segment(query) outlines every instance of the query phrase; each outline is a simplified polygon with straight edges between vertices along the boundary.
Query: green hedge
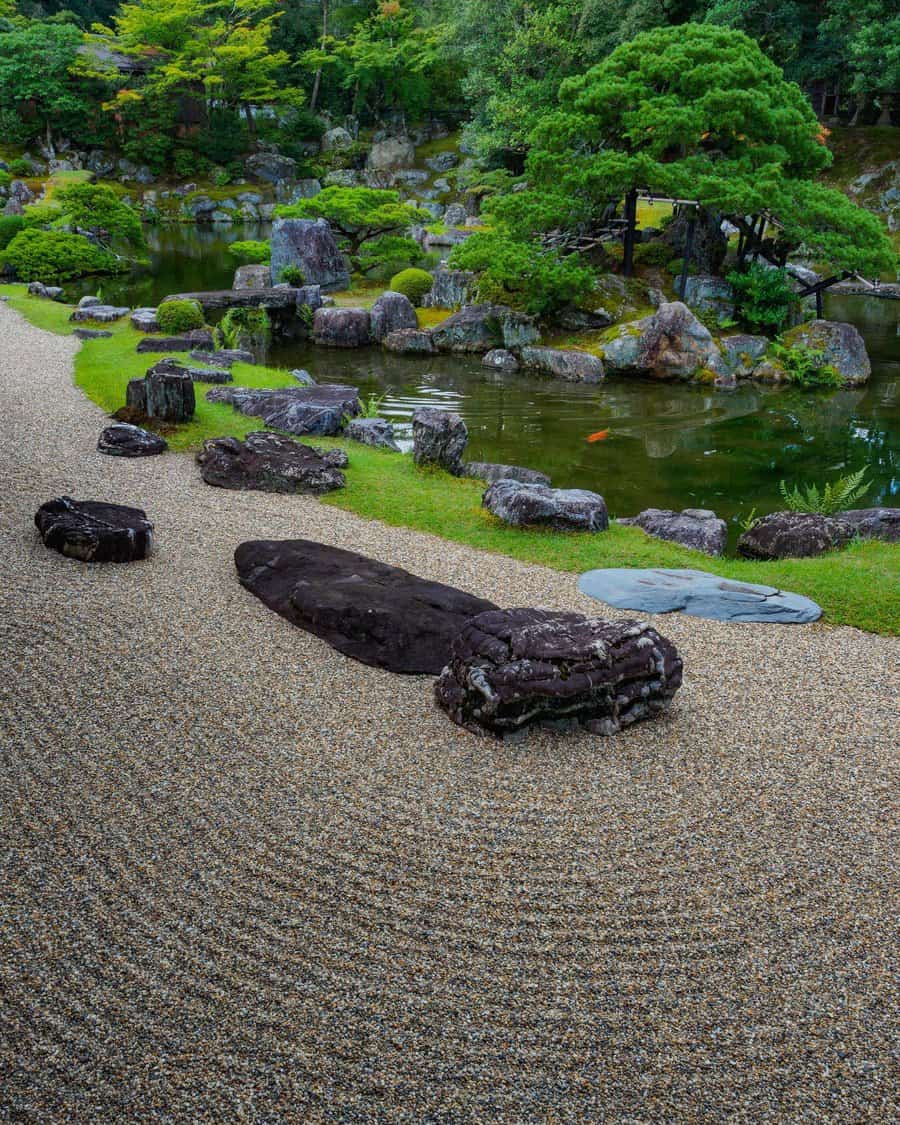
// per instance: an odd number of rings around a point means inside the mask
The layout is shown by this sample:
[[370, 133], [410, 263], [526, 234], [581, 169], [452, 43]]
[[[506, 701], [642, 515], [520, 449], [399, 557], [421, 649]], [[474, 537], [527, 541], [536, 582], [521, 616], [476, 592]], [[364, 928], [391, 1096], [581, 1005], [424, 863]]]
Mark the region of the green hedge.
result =
[[17, 232], [4, 250], [0, 251], [0, 262], [12, 268], [19, 279], [24, 282], [39, 281], [57, 283], [94, 273], [117, 272], [125, 267], [114, 255], [98, 247], [80, 235], [61, 231], [48, 231], [30, 228]]

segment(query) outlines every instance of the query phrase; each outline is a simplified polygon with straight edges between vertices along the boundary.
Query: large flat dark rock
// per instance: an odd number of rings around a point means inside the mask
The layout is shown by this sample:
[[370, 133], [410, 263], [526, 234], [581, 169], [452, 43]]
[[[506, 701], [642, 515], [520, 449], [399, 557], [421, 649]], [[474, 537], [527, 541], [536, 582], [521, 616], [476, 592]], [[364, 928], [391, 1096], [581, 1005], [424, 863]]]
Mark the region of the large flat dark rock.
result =
[[321, 384], [310, 387], [292, 387], [270, 390], [235, 387], [216, 387], [206, 393], [206, 400], [212, 402], [228, 402], [243, 414], [260, 418], [272, 428], [298, 435], [334, 435], [341, 431], [345, 417], [355, 417], [362, 411], [356, 388], [333, 384]]
[[579, 578], [579, 588], [586, 594], [614, 607], [653, 613], [668, 613], [680, 610], [689, 615], [726, 621], [785, 623], [803, 623], [818, 620], [822, 613], [821, 608], [808, 598], [767, 586], [736, 581], [693, 569], [671, 569], [608, 568], [589, 571]]
[[309, 287], [298, 288], [292, 287], [271, 287], [256, 289], [201, 291], [170, 295], [165, 297], [162, 302], [189, 300], [197, 302], [205, 312], [223, 310], [234, 308], [250, 308], [265, 307], [271, 309], [293, 309], [302, 304], [308, 304], [306, 297], [310, 291]]
[[207, 350], [214, 348], [212, 332], [205, 329], [196, 329], [181, 335], [165, 337], [161, 336], [151, 336], [141, 339], [136, 346], [137, 353], [154, 353], [185, 352], [197, 349]]
[[438, 674], [450, 659], [452, 641], [469, 618], [496, 607], [490, 602], [355, 553], [306, 540], [252, 541], [239, 545], [234, 556], [240, 582], [268, 606], [294, 624], [327, 641], [340, 652], [366, 664], [405, 674]]

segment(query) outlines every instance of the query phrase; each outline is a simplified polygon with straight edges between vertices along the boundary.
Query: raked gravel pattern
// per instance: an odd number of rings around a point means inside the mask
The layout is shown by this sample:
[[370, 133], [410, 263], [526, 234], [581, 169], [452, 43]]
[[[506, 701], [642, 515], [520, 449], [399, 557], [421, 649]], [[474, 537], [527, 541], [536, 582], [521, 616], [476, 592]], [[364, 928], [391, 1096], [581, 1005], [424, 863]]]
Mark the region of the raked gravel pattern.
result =
[[[76, 341], [39, 332], [0, 304], [0, 857], [0, 1121], [53, 1121], [887, 1121], [896, 1118], [896, 845], [898, 642], [843, 628], [728, 625], [674, 615], [654, 621], [683, 651], [686, 683], [669, 715], [611, 739], [546, 734], [499, 746], [456, 728], [434, 706], [430, 678], [402, 678], [355, 663], [268, 611], [236, 582], [231, 552], [245, 538], [308, 537], [359, 551], [502, 603], [599, 612], [570, 576], [363, 520], [310, 499], [209, 489], [189, 455], [126, 461], [94, 451], [104, 418], [70, 380]], [[146, 563], [84, 566], [43, 548], [31, 523], [37, 506], [60, 493], [145, 507], [157, 527], [158, 550]]]

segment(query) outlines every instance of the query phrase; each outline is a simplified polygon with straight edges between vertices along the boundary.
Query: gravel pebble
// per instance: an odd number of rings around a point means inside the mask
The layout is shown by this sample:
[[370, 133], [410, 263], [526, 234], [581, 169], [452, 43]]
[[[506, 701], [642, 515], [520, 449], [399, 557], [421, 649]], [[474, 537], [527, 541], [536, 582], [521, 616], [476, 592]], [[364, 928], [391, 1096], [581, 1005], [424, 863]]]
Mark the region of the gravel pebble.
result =
[[[673, 615], [653, 622], [684, 654], [685, 684], [668, 715], [610, 739], [542, 733], [514, 745], [495, 744], [454, 727], [433, 703], [431, 678], [395, 676], [351, 661], [269, 611], [236, 582], [231, 552], [245, 538], [306, 537], [356, 550], [509, 606], [534, 605], [598, 613], [570, 576], [366, 520], [306, 498], [208, 489], [189, 455], [110, 460], [95, 451], [104, 416], [71, 383], [75, 340], [42, 333], [0, 304], [0, 819], [0, 1120], [57, 1121], [885, 1121], [895, 1118], [895, 941], [898, 642], [845, 628], [730, 625]], [[31, 521], [40, 503], [62, 494], [140, 506], [156, 524], [156, 554], [126, 567], [82, 565], [43, 548]]]

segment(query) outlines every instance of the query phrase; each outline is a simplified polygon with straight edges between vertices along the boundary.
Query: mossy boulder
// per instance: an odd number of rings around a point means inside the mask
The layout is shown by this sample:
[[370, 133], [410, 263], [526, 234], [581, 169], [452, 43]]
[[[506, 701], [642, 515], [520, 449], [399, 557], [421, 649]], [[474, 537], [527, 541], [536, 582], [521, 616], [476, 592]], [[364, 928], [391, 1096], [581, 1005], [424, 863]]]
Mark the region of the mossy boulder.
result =
[[861, 335], [852, 324], [822, 320], [813, 320], [789, 330], [783, 337], [783, 343], [789, 347], [803, 347], [823, 354], [823, 363], [835, 367], [848, 387], [865, 383], [871, 375], [871, 364]]

